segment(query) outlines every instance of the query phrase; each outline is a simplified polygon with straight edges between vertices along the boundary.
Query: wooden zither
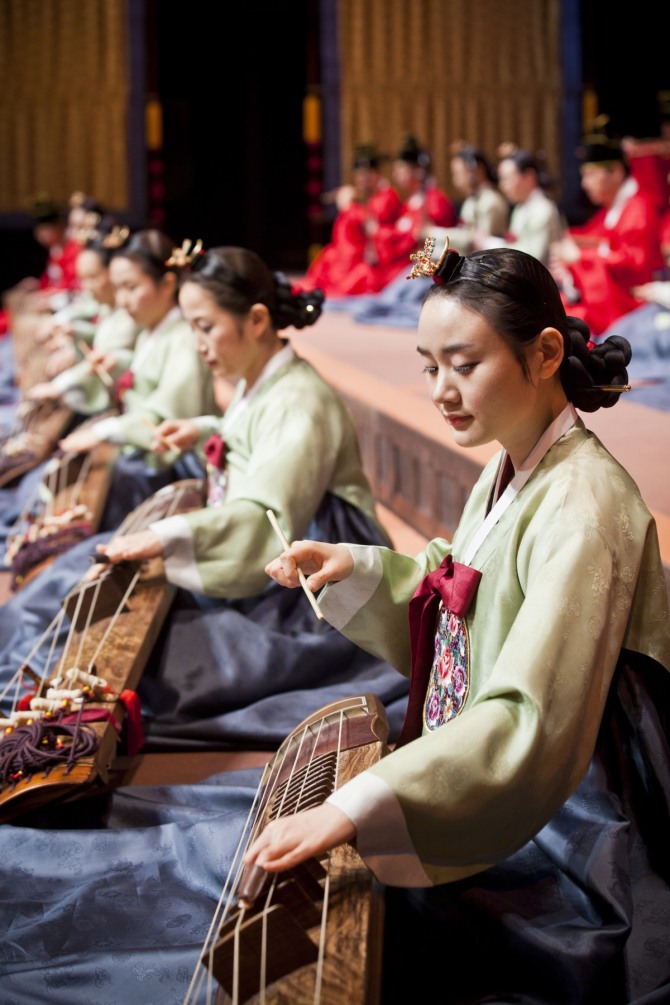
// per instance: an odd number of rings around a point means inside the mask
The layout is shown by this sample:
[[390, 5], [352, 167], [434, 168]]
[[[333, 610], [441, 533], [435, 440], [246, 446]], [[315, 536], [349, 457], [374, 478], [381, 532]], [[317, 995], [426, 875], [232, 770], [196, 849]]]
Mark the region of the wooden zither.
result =
[[[128, 753], [135, 753], [142, 743], [138, 700], [134, 692], [176, 591], [165, 579], [160, 558], [147, 562], [110, 565], [98, 578], [83, 577], [64, 599], [56, 618], [37, 642], [0, 698], [9, 712], [0, 724], [0, 824], [51, 802], [73, 800], [107, 784], [123, 728]], [[117, 534], [139, 531], [155, 520], [202, 507], [204, 500], [204, 484], [198, 479], [170, 484], [153, 495], [127, 517]]]
[[318, 805], [338, 787], [386, 754], [389, 728], [384, 706], [375, 695], [361, 695], [329, 704], [302, 722], [287, 738], [264, 770], [259, 789], [212, 924], [199, 965], [183, 1005], [198, 1003], [205, 984], [209, 991], [208, 1001], [238, 1005], [249, 1002], [271, 1005], [343, 1005], [372, 1005], [379, 1001], [380, 990], [383, 907], [380, 890], [360, 857], [350, 845], [340, 846], [322, 860], [313, 859], [295, 869], [271, 875], [256, 867], [246, 871], [241, 864], [243, 851], [270, 820]]
[[47, 459], [56, 447], [58, 441], [65, 433], [73, 417], [72, 411], [60, 402], [49, 401], [39, 402], [30, 401], [28, 395], [30, 388], [47, 378], [46, 368], [48, 353], [44, 345], [37, 341], [35, 332], [44, 315], [27, 313], [17, 315], [13, 323], [12, 339], [15, 351], [15, 362], [19, 387], [22, 393], [22, 399], [17, 407], [15, 424], [5, 436], [0, 446], [0, 487], [9, 485]]
[[[48, 464], [32, 498], [8, 534], [4, 562], [12, 569], [11, 590], [15, 592], [29, 582], [58, 556], [75, 544], [98, 531], [111, 483], [113, 469], [120, 447], [103, 441], [87, 453], [54, 453]], [[82, 423], [79, 428], [84, 429], [104, 416], [99, 415]]]
[[49, 458], [55, 449], [58, 441], [65, 433], [69, 424], [72, 420], [72, 411], [57, 402], [32, 402], [26, 399], [17, 406], [15, 422], [0, 443], [0, 488], [11, 484]]

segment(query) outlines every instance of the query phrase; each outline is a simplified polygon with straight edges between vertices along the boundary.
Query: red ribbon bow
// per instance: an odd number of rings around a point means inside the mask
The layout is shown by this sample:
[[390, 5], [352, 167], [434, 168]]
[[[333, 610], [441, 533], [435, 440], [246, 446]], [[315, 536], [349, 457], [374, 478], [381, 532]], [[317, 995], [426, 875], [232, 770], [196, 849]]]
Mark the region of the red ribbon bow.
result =
[[397, 747], [407, 743], [421, 735], [423, 710], [433, 660], [435, 635], [440, 602], [457, 616], [464, 617], [475, 597], [482, 574], [477, 570], [452, 560], [451, 555], [447, 555], [438, 568], [424, 577], [418, 586], [409, 604], [409, 624], [412, 661], [412, 669], [407, 710]]
[[221, 471], [223, 469], [226, 450], [226, 445], [222, 438], [219, 434], [213, 434], [206, 442], [204, 448], [205, 454], [209, 463]]
[[119, 377], [116, 382], [114, 393], [114, 395], [117, 405], [121, 406], [123, 396], [127, 390], [134, 388], [134, 373], [130, 370], [125, 370]]

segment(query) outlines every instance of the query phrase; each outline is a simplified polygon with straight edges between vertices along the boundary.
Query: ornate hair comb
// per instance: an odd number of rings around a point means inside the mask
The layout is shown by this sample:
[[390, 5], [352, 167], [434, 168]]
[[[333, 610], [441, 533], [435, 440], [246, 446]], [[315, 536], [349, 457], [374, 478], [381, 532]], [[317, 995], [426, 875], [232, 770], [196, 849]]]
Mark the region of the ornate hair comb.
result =
[[[421, 278], [432, 278], [435, 283], [443, 281], [439, 274], [449, 254], [449, 239], [447, 238], [444, 248], [436, 262], [431, 259], [436, 243], [436, 238], [432, 236], [425, 239], [424, 246], [421, 251], [410, 254], [409, 259], [414, 262], [410, 274], [407, 275], [406, 279]], [[456, 251], [451, 253], [457, 255]]]
[[204, 253], [203, 248], [203, 243], [200, 239], [194, 244], [190, 239], [185, 239], [180, 248], [173, 248], [171, 256], [164, 264], [168, 267], [174, 267], [183, 268], [189, 265], [199, 256]]
[[128, 227], [120, 227], [116, 224], [109, 233], [103, 238], [102, 243], [103, 247], [110, 249], [116, 249], [122, 247], [126, 242], [130, 235], [130, 231]]
[[516, 143], [510, 141], [504, 141], [499, 144], [496, 150], [496, 155], [499, 160], [503, 160], [514, 156], [521, 151], [519, 147]]

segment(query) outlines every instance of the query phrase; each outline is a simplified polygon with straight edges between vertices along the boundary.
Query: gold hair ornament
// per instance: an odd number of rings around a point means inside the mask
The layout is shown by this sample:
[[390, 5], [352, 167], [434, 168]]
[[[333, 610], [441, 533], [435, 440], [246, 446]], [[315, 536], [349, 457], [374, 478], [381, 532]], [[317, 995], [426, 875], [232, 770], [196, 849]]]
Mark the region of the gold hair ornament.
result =
[[620, 393], [626, 392], [632, 390], [632, 386], [628, 384], [624, 385], [593, 385], [593, 389], [601, 390], [607, 392]]
[[164, 264], [168, 267], [177, 267], [182, 268], [191, 264], [199, 255], [203, 253], [203, 243], [200, 239], [194, 244], [190, 239], [185, 239], [180, 248], [173, 248], [171, 256]]
[[103, 238], [102, 243], [103, 247], [110, 249], [114, 249], [122, 247], [128, 239], [130, 232], [129, 227], [120, 227], [116, 224], [109, 233]]
[[436, 239], [433, 235], [425, 239], [424, 246], [422, 250], [409, 255], [410, 260], [414, 262], [410, 273], [405, 277], [408, 279], [419, 278], [432, 278], [435, 273], [439, 270], [444, 263], [449, 247], [449, 238], [447, 237], [444, 248], [436, 262], [432, 260], [432, 256], [436, 243]]
[[497, 146], [496, 153], [498, 160], [502, 160], [513, 157], [519, 152], [519, 146], [515, 143], [511, 141], [504, 141]]

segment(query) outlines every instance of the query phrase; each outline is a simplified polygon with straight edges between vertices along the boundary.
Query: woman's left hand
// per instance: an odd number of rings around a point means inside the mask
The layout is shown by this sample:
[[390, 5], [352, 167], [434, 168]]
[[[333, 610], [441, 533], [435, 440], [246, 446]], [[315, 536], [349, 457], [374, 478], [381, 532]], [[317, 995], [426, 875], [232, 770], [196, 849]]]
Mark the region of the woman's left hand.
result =
[[277, 872], [294, 867], [309, 858], [322, 857], [330, 849], [353, 840], [356, 835], [355, 825], [341, 809], [328, 803], [323, 803], [317, 807], [271, 821], [249, 847], [244, 857], [245, 866], [257, 865], [269, 872]]
[[98, 553], [105, 555], [110, 562], [115, 563], [131, 560], [143, 560], [162, 556], [163, 546], [157, 535], [151, 530], [145, 530], [136, 533], [118, 537], [107, 544], [99, 544], [96, 549]]
[[85, 429], [81, 430], [76, 430], [58, 443], [61, 449], [67, 453], [86, 453], [90, 451], [102, 441], [98, 434], [91, 429]]

